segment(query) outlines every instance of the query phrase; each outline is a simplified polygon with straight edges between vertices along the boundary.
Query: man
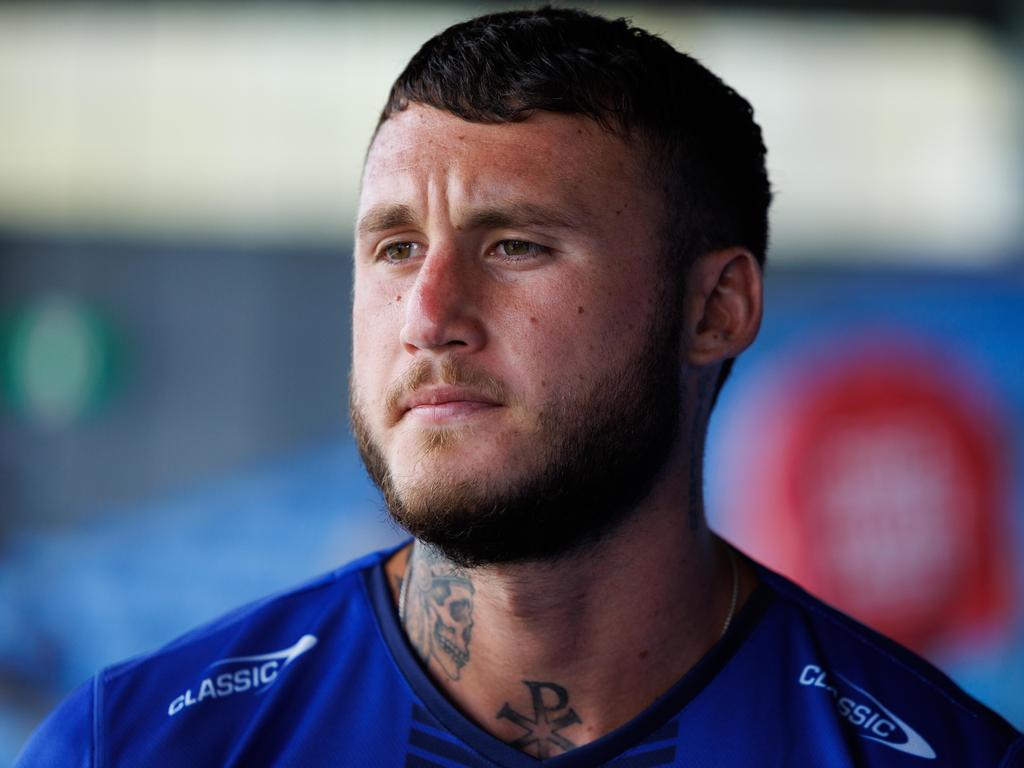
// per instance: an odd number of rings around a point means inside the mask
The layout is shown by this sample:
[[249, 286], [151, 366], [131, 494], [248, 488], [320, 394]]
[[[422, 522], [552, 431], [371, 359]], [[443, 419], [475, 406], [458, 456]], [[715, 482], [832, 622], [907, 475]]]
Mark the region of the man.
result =
[[701, 488], [702, 447], [709, 414], [732, 359], [753, 341], [760, 323], [769, 195], [761, 136], [747, 103], [699, 64], [641, 30], [576, 11], [546, 9], [486, 16], [448, 29], [423, 46], [393, 87], [366, 159], [356, 237], [351, 416], [364, 460], [396, 520], [415, 536], [414, 543], [364, 559], [294, 591], [250, 606], [141, 659], [106, 670], [77, 692], [40, 728], [21, 765], [526, 766], [530, 765], [715, 766], [1007, 766], [1024, 764], [1024, 741], [1007, 723], [961, 692], [928, 664], [818, 602], [717, 539], [705, 525]]

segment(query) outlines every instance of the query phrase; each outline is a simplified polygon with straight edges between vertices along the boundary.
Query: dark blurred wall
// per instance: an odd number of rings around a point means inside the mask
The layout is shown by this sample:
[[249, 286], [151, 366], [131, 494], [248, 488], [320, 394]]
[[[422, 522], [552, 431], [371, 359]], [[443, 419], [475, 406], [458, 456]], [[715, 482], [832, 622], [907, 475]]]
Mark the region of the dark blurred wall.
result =
[[[5, 319], [0, 347], [7, 373], [0, 436], [0, 477], [4, 527], [58, 523], [108, 507], [165, 493], [280, 453], [282, 449], [346, 431], [346, 379], [350, 326], [350, 259], [347, 251], [260, 242], [249, 247], [92, 239], [53, 235], [34, 237], [0, 233], [0, 309]], [[55, 423], [17, 395], [15, 378], [22, 375], [13, 345], [36, 309], [57, 301], [97, 318], [107, 345], [103, 364], [111, 368], [98, 402]]]

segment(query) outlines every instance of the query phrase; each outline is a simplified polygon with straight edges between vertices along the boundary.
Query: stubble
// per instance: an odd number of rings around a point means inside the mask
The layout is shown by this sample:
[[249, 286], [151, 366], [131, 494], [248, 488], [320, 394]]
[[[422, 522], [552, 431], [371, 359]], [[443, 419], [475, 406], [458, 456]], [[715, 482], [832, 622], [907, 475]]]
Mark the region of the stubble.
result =
[[[680, 411], [680, 371], [678, 357], [679, 312], [668, 312], [650, 322], [645, 344], [632, 359], [588, 386], [539, 409], [530, 444], [520, 448], [528, 467], [508, 477], [469, 477], [438, 473], [421, 480], [399, 484], [369, 423], [354, 380], [350, 389], [350, 418], [357, 445], [370, 477], [382, 491], [389, 514], [404, 529], [460, 566], [549, 560], [569, 554], [594, 543], [620, 524], [650, 491], [666, 461], [677, 435]], [[414, 365], [385, 394], [385, 402], [392, 406], [400, 397], [438, 376], [446, 385], [474, 387], [502, 403], [511, 396], [505, 386], [459, 357], [445, 358], [437, 375], [428, 365]], [[455, 428], [430, 428], [420, 436], [420, 460], [454, 448], [473, 433]]]

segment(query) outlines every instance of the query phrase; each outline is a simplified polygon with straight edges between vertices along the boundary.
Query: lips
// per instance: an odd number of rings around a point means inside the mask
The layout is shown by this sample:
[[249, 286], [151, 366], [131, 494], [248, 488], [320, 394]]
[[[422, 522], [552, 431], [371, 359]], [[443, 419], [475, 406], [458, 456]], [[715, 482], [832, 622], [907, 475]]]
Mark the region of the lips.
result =
[[457, 356], [447, 356], [440, 360], [418, 358], [384, 391], [384, 404], [389, 423], [393, 425], [408, 417], [439, 423], [502, 407], [510, 402], [510, 393], [500, 381], [480, 368]]
[[435, 419], [452, 418], [499, 406], [499, 402], [492, 397], [473, 388], [445, 386], [421, 388], [401, 398], [398, 403], [400, 418], [410, 414]]

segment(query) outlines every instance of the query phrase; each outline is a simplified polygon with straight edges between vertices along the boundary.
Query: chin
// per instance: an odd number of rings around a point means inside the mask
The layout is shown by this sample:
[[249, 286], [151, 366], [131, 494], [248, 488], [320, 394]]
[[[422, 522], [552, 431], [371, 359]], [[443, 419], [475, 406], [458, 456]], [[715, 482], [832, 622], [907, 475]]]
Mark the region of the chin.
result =
[[500, 435], [482, 432], [462, 426], [443, 426], [418, 429], [413, 433], [404, 434], [390, 452], [388, 467], [408, 467], [408, 472], [394, 472], [396, 478], [404, 478], [406, 482], [424, 484], [439, 478], [451, 478], [447, 482], [478, 481], [496, 469], [515, 472], [512, 466], [517, 455], [531, 455], [523, 449], [518, 450]]
[[422, 453], [406, 472], [396, 473], [392, 476], [392, 495], [399, 503], [398, 508], [434, 517], [455, 506], [465, 510], [487, 509], [506, 496], [506, 488], [516, 488], [521, 478], [530, 476], [529, 467], [509, 467], [509, 457], [482, 455], [479, 450], [463, 451], [451, 446]]
[[464, 443], [466, 437], [465, 430], [454, 427], [443, 426], [423, 430], [417, 441], [419, 453], [424, 458], [439, 454], [441, 455], [453, 453], [460, 447], [460, 443]]

